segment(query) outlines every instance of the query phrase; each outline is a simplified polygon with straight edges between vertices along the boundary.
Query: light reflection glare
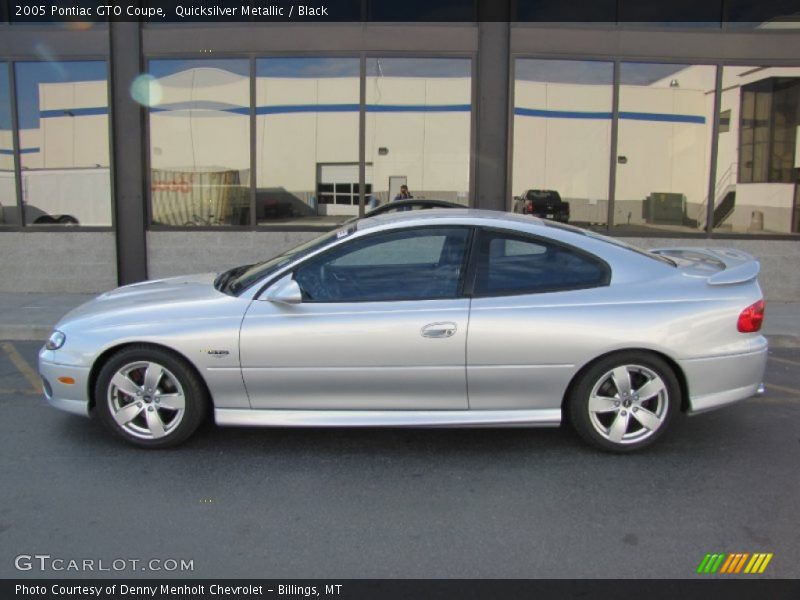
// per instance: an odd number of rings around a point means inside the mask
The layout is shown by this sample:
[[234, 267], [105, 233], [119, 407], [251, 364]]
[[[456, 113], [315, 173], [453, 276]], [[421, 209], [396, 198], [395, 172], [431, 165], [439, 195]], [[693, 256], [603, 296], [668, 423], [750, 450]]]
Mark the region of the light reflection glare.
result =
[[130, 89], [131, 97], [138, 103], [144, 106], [152, 107], [160, 103], [163, 95], [161, 86], [156, 78], [148, 74], [140, 74], [133, 81]]

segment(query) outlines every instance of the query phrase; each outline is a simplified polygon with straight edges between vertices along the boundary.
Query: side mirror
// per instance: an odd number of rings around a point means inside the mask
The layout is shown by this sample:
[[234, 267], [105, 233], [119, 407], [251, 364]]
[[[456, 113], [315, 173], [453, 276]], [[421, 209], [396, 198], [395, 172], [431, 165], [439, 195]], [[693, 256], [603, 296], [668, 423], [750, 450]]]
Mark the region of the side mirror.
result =
[[264, 299], [270, 302], [285, 304], [298, 304], [302, 302], [302, 292], [297, 282], [293, 279], [291, 273], [271, 286], [265, 294]]

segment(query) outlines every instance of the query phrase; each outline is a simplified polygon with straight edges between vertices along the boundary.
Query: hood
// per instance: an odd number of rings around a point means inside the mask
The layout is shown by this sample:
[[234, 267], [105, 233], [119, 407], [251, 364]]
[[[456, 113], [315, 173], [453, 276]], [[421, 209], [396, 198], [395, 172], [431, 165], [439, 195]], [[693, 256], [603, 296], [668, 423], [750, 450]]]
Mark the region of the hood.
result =
[[157, 309], [160, 319], [170, 319], [184, 312], [188, 306], [219, 299], [227, 296], [213, 287], [215, 272], [196, 275], [176, 277], [142, 282], [121, 287], [102, 294], [94, 299], [77, 307], [65, 315], [56, 326], [90, 318], [103, 320], [103, 317], [120, 321], [129, 320], [138, 315], [143, 319]]

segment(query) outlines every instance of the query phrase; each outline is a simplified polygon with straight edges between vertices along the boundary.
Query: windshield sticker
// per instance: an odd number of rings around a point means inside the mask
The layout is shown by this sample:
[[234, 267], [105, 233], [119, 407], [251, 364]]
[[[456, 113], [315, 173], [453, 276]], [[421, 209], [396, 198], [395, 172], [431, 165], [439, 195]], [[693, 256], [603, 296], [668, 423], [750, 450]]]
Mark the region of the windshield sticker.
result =
[[349, 235], [354, 231], [354, 228], [350, 227], [352, 228], [345, 229], [338, 231], [337, 230], [336, 237], [337, 239], [341, 239], [348, 236]]

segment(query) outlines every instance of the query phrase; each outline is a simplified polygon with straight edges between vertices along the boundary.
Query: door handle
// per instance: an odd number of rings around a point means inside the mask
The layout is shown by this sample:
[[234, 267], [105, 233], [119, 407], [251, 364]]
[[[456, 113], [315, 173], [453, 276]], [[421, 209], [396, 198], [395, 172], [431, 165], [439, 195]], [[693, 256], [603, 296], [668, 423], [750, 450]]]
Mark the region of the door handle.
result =
[[425, 326], [421, 329], [421, 336], [429, 338], [446, 338], [451, 337], [457, 332], [457, 325], [452, 322], [438, 322], [436, 323], [432, 323]]

